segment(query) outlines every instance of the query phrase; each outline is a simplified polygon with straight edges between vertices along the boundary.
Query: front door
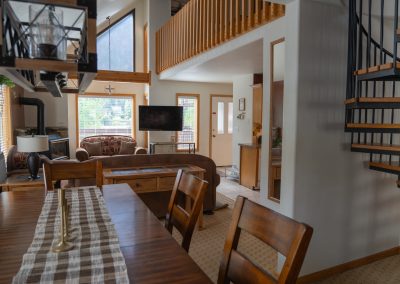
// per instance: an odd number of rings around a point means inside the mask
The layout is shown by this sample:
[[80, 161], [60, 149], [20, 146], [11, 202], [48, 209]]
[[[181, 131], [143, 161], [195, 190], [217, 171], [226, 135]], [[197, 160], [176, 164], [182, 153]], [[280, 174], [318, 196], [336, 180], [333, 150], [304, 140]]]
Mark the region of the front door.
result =
[[232, 165], [232, 143], [233, 121], [233, 100], [232, 96], [225, 96], [211, 95], [211, 141], [210, 145], [211, 149], [211, 159], [215, 162], [217, 166], [228, 166]]

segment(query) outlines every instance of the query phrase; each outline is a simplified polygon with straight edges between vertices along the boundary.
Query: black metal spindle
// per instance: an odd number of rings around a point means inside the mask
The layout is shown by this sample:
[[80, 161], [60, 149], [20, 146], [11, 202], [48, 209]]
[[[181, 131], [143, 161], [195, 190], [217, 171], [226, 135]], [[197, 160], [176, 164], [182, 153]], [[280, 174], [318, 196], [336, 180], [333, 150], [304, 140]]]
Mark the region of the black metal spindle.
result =
[[383, 61], [383, 49], [384, 31], [384, 0], [381, 0], [381, 7], [380, 24], [380, 59], [380, 63], [381, 65], [384, 64]]
[[[395, 0], [395, 7], [394, 26], [394, 35], [393, 39], [397, 39], [398, 20], [398, 16], [399, 0]], [[396, 73], [397, 65], [397, 53], [398, 55], [397, 48], [397, 40], [394, 40], [393, 51], [393, 68], [395, 73]]]
[[371, 17], [372, 4], [372, 0], [369, 0], [368, 3], [368, 12], [369, 10], [368, 17], [368, 28], [367, 43], [366, 62], [366, 66], [367, 68], [371, 67], [371, 30], [372, 26]]

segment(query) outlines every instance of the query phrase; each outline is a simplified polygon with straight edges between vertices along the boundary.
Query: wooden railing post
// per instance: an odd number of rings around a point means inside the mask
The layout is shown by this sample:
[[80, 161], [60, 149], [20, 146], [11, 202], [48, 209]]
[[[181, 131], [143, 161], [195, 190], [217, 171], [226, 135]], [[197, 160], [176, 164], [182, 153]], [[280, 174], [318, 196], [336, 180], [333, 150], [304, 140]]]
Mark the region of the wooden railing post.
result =
[[285, 6], [261, 0], [190, 0], [184, 7], [163, 26], [160, 30], [156, 32], [156, 72], [159, 73], [190, 58], [221, 44], [226, 41], [242, 34], [260, 25], [265, 24], [274, 19], [284, 16], [285, 12]]

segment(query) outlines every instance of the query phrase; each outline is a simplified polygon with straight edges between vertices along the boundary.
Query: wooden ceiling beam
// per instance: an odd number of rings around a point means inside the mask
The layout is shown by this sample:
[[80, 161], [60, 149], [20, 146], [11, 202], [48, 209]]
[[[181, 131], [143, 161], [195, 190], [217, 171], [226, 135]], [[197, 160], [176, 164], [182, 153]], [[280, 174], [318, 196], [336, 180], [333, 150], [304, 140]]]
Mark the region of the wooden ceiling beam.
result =
[[[93, 80], [100, 81], [122, 82], [127, 83], [141, 83], [150, 84], [151, 78], [151, 72], [147, 73], [141, 72], [130, 72], [114, 71], [98, 70], [97, 74]], [[77, 79], [77, 73], [70, 73], [68, 79]]]

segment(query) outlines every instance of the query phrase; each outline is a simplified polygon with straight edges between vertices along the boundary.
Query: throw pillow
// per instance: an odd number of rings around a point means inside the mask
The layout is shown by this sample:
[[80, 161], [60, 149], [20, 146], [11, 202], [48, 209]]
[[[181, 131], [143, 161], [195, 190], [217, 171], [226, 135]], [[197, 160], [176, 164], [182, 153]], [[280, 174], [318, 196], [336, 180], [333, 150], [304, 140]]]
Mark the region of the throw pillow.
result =
[[121, 141], [121, 144], [119, 152], [120, 155], [133, 154], [135, 153], [135, 143], [133, 142], [129, 142]]
[[87, 142], [85, 144], [85, 148], [89, 154], [89, 156], [100, 156], [102, 155], [101, 142], [95, 142], [91, 143]]

